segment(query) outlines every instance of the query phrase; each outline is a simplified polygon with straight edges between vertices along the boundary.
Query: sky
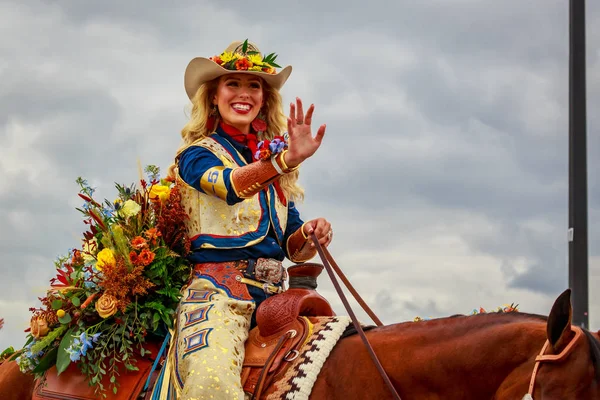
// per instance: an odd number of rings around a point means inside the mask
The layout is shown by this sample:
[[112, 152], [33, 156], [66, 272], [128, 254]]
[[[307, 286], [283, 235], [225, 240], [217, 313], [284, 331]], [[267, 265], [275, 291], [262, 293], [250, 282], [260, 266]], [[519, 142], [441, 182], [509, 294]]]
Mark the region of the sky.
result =
[[[145, 0], [143, 8], [131, 1], [106, 0], [102, 2], [0, 0], [0, 198], [0, 315], [6, 322], [0, 333], [0, 349], [23, 346], [30, 316], [29, 307], [37, 307], [54, 274], [54, 260], [79, 244], [85, 227], [76, 207], [82, 206], [75, 180], [81, 176], [97, 189], [98, 198], [115, 198], [114, 182], [131, 184], [138, 180], [137, 163], [158, 165], [165, 173], [181, 140], [180, 131], [186, 121], [188, 101], [183, 85], [183, 71], [192, 57], [217, 55], [235, 40], [250, 39], [265, 53], [277, 52], [279, 65], [293, 65], [293, 73], [281, 93], [286, 105], [296, 97], [315, 104], [314, 127], [326, 122], [328, 128], [320, 150], [302, 165], [300, 180], [307, 197], [298, 207], [304, 220], [325, 216], [335, 230], [330, 252], [366, 302], [386, 324], [458, 314], [516, 303], [521, 311], [548, 314], [556, 297], [568, 286], [568, 2], [560, 0], [522, 0], [338, 1], [180, 1], [173, 5], [157, 0]], [[590, 328], [600, 329], [600, 226], [594, 222], [600, 219], [600, 116], [592, 111], [600, 108], [600, 3], [587, 1], [587, 83]], [[338, 314], [347, 314], [325, 272], [320, 276], [318, 291], [329, 300]], [[369, 323], [365, 313], [356, 311], [360, 318]]]

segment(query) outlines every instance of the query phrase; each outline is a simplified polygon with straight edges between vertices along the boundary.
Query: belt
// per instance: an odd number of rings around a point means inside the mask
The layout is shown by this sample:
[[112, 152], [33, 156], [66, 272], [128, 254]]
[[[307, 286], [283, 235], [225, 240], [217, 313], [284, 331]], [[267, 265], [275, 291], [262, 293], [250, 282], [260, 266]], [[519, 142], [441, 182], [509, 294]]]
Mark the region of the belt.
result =
[[280, 293], [284, 290], [281, 286], [277, 286], [266, 283], [263, 283], [255, 280], [240, 276], [236, 276], [236, 280], [240, 282], [263, 289], [264, 292], [268, 294], [276, 294]]
[[287, 273], [281, 261], [275, 259], [263, 258], [256, 259], [238, 260], [218, 263], [227, 265], [242, 273], [244, 276], [237, 276], [236, 280], [243, 283], [263, 289], [268, 294], [277, 294], [284, 290], [282, 286], [287, 277]]

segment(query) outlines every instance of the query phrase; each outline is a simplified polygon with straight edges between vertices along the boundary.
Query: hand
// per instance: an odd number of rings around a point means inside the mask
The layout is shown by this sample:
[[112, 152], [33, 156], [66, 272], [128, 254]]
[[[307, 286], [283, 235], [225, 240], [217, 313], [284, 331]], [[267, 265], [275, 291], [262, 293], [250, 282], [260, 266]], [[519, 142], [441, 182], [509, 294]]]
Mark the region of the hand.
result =
[[296, 98], [296, 105], [290, 102], [290, 113], [288, 119], [288, 151], [285, 155], [284, 161], [290, 169], [295, 167], [314, 154], [320, 146], [325, 133], [326, 125], [324, 124], [320, 126], [315, 137], [313, 137], [311, 130], [312, 117], [314, 110], [314, 104], [311, 104], [305, 116], [304, 113], [301, 99]]
[[316, 246], [312, 242], [312, 237], [311, 233], [314, 231], [319, 243], [324, 247], [326, 247], [331, 243], [333, 236], [333, 232], [331, 228], [331, 224], [327, 220], [323, 218], [318, 218], [307, 222], [304, 226], [304, 231], [305, 235], [309, 237], [309, 241], [311, 242], [311, 247]]

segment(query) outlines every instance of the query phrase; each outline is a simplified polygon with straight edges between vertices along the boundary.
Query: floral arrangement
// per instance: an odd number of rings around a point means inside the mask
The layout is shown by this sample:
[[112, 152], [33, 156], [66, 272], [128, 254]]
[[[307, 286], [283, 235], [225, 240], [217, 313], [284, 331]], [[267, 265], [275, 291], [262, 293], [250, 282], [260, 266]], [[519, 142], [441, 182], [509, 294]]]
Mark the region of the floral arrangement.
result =
[[253, 157], [257, 160], [268, 160], [273, 154], [277, 154], [281, 152], [288, 147], [287, 143], [283, 136], [276, 136], [271, 140], [266, 139], [258, 142], [256, 151]]
[[21, 371], [41, 377], [45, 371], [55, 365], [59, 374], [75, 362], [94, 388], [105, 395], [107, 375], [110, 389], [117, 394], [119, 368], [136, 371], [136, 357], [150, 353], [145, 347], [149, 338], [161, 340], [172, 326], [182, 287], [189, 277], [190, 269], [186, 256], [191, 246], [184, 225], [187, 216], [180, 204], [180, 194], [177, 187], [172, 181], [160, 179], [158, 167], [148, 166], [145, 170], [149, 180], [140, 179], [141, 187], [116, 185], [118, 195], [115, 201], [98, 202], [93, 198], [94, 191], [83, 178], [78, 178], [77, 182], [81, 189], [79, 195], [84, 201], [83, 207], [78, 209], [83, 215], [87, 229], [83, 236], [81, 248], [73, 249], [55, 262], [56, 276], [50, 280], [50, 288], [41, 300], [41, 307], [31, 308], [32, 316], [25, 347], [10, 356], [19, 364]]
[[[500, 313], [519, 312], [518, 304], [510, 303], [512, 304], [505, 304], [500, 307], [500, 306], [495, 309], [491, 311], [487, 311], [481, 307], [478, 309], [473, 309], [468, 315], [473, 315], [491, 313]], [[431, 320], [431, 317], [427, 318], [423, 318], [418, 316], [413, 319], [413, 322], [419, 322], [424, 321]]]
[[242, 45], [242, 49], [241, 53], [235, 52], [224, 52], [219, 55], [210, 57], [210, 59], [222, 67], [229, 70], [264, 72], [270, 74], [276, 74], [276, 68], [281, 68], [275, 61], [277, 57], [276, 53], [272, 53], [262, 57], [260, 53], [256, 51], [248, 51], [248, 40], [246, 39]]

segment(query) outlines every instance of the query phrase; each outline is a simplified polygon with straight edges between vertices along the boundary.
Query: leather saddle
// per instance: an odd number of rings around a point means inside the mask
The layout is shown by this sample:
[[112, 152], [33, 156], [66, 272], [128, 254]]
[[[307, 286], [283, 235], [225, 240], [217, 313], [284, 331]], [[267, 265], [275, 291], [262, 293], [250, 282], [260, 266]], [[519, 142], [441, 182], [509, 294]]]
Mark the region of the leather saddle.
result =
[[316, 292], [316, 279], [323, 269], [323, 265], [306, 263], [287, 268], [290, 279], [290, 288], [277, 296], [273, 296], [264, 301], [258, 309], [256, 314], [257, 326], [251, 330], [245, 345], [245, 358], [242, 369], [242, 383], [245, 392], [253, 394], [253, 398], [258, 399], [263, 391], [278, 377], [284, 374], [291, 361], [296, 358], [310, 333], [310, 323], [307, 317], [328, 316], [335, 315], [330, 305], [325, 298]]
[[[103, 397], [94, 393], [94, 387], [89, 386], [86, 376], [82, 374], [76, 364], [71, 363], [64, 372], [58, 375], [55, 366], [46, 371], [44, 378], [37, 381], [33, 393], [32, 400], [97, 400]], [[136, 353], [136, 366], [139, 371], [129, 371], [123, 366], [119, 364], [119, 387], [116, 395], [109, 388], [110, 382], [108, 375], [103, 378], [102, 383], [106, 391], [105, 400], [145, 400], [150, 398], [152, 387], [159, 371], [154, 371], [148, 390], [144, 392], [143, 389], [150, 373], [161, 343], [154, 341], [148, 341], [144, 347], [151, 352], [152, 358], [142, 357]]]
[[[310, 333], [308, 317], [325, 316], [335, 316], [334, 312], [326, 299], [316, 292], [316, 280], [324, 268], [321, 264], [305, 263], [288, 267], [289, 289], [264, 301], [256, 311], [257, 327], [251, 330], [245, 346], [245, 359], [242, 369], [242, 384], [246, 392], [253, 394], [258, 399], [265, 388], [279, 376], [284, 373], [290, 361], [293, 361]], [[42, 380], [37, 381], [32, 400], [95, 400], [99, 398], [75, 364], [71, 364], [64, 372], [57, 377], [55, 366], [48, 370]], [[143, 390], [153, 365], [160, 343], [150, 341], [146, 346], [151, 352], [153, 358], [136, 357], [139, 371], [126, 371], [124, 367], [119, 368], [120, 373], [118, 393], [114, 395], [112, 391], [106, 390], [106, 400], [149, 400], [160, 368], [152, 372], [150, 384], [145, 391]], [[109, 381], [107, 376], [102, 382], [105, 388], [109, 388]]]

